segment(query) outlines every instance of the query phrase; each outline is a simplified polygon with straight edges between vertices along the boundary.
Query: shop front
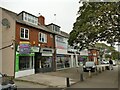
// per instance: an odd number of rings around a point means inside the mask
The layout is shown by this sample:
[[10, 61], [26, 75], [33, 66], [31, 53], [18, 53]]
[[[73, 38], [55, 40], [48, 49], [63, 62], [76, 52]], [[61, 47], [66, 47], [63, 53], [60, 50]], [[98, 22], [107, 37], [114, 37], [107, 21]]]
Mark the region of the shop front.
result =
[[17, 52], [16, 53], [16, 61], [15, 74], [15, 78], [25, 76], [30, 75], [35, 73], [34, 66], [34, 53], [28, 54], [21, 54]]
[[79, 65], [81, 65], [85, 64], [85, 61], [86, 63], [89, 59], [88, 54], [88, 50], [86, 49], [81, 51], [80, 52], [79, 61]]
[[53, 66], [54, 68], [53, 64], [53, 60], [54, 62], [53, 57], [54, 50], [50, 48], [41, 48], [40, 52], [36, 52], [35, 55], [35, 73], [44, 72], [48, 72], [53, 71]]
[[57, 53], [56, 60], [57, 64], [56, 62], [57, 69], [62, 69], [71, 67], [70, 66], [70, 57], [71, 59], [70, 55], [58, 54]]
[[35, 73], [34, 66], [34, 53], [31, 52], [31, 46], [29, 42], [21, 41], [19, 45], [17, 47], [16, 45], [17, 49], [16, 47], [16, 53], [15, 68], [15, 78], [18, 77], [20, 77], [30, 75]]
[[80, 58], [78, 60], [79, 66], [86, 64], [84, 63], [87, 62], [88, 58], [88, 57], [89, 56], [81, 56], [77, 57]]

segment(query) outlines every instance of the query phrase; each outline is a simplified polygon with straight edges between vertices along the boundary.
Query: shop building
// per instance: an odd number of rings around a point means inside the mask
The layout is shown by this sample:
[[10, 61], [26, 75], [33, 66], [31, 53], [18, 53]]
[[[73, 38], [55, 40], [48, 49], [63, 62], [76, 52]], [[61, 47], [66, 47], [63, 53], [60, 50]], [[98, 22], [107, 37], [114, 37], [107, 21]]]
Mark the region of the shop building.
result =
[[89, 61], [94, 61], [96, 65], [97, 64], [99, 63], [99, 50], [94, 48], [90, 48], [92, 49], [89, 49], [88, 54]]
[[51, 23], [52, 24], [47, 25], [48, 28], [52, 30], [52, 31], [56, 33], [55, 38], [55, 48], [56, 56], [55, 54], [56, 58], [55, 56], [56, 60], [55, 64], [56, 62], [56, 70], [68, 68], [70, 68], [71, 64], [71, 57], [68, 53], [67, 51], [68, 45], [68, 39], [69, 35], [66, 33], [60, 30], [60, 26], [59, 26], [55, 24]]
[[17, 77], [24, 76], [41, 72], [44, 72], [53, 71], [54, 65], [53, 67], [54, 59], [54, 33], [48, 29], [45, 25], [45, 18], [43, 16], [37, 17], [24, 11], [19, 14], [18, 13], [18, 18], [16, 22], [16, 46], [18, 49], [16, 51], [16, 69], [15, 76]]
[[[78, 57], [79, 53], [75, 51], [74, 53], [69, 53], [68, 50], [68, 39], [69, 35], [67, 33], [60, 31], [60, 26], [53, 24], [53, 23], [46, 26], [45, 23], [45, 18], [42, 16], [37, 17], [37, 16], [31, 14], [24, 11], [18, 14], [15, 13], [2, 8], [0, 8], [0, 20], [2, 20], [2, 22], [0, 25], [0, 29], [3, 31], [0, 31], [0, 48], [5, 48], [0, 50], [0, 72], [5, 73], [8, 75], [17, 78], [15, 77], [20, 77], [37, 73], [44, 72], [57, 71], [55, 70], [63, 69], [67, 68], [74, 67], [78, 66]], [[10, 67], [11, 68], [6, 68], [6, 67]]]
[[[2, 31], [0, 33], [0, 55], [1, 55], [0, 60], [0, 72], [9, 75], [9, 76], [18, 77], [24, 76], [36, 73], [43, 72], [52, 71], [54, 67], [54, 50], [55, 46], [54, 43], [54, 38], [55, 34], [49, 29], [45, 26], [45, 18], [42, 16], [37, 17], [24, 11], [19, 14], [17, 14], [15, 13], [2, 8], [0, 8], [0, 17], [2, 21], [0, 22], [1, 27], [0, 27]], [[6, 68], [6, 67], [10, 67], [11, 68]]]

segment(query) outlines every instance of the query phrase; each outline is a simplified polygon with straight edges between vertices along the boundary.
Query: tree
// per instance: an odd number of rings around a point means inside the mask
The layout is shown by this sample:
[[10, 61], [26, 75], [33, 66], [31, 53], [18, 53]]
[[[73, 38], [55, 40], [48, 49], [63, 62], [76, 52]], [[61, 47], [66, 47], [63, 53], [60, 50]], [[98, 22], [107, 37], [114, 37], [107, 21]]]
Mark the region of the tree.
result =
[[[116, 51], [114, 47], [109, 46], [104, 43], [96, 43], [95, 46], [97, 48], [100, 50], [100, 54], [102, 58], [103, 54], [105, 54], [105, 58], [112, 58], [114, 60], [118, 59], [118, 55], [120, 54], [118, 51]], [[111, 54], [110, 55], [110, 53], [111, 53]]]
[[79, 15], [76, 20], [76, 21], [73, 26], [73, 30], [70, 33], [69, 39], [68, 42], [70, 45], [74, 45], [79, 47], [80, 50], [86, 48], [90, 47], [88, 46], [93, 46], [96, 42], [101, 41], [105, 41], [110, 44], [111, 44], [111, 46], [116, 42], [120, 42], [120, 10], [120, 1], [118, 2], [83, 2], [83, 6], [79, 8], [78, 15]]

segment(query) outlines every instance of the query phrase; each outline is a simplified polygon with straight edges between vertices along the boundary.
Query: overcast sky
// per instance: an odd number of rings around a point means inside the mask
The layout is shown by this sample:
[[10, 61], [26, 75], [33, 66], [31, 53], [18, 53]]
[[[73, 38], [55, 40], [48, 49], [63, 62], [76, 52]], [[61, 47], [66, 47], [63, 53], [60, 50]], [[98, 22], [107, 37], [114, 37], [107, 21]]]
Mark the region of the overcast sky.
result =
[[[79, 5], [79, 0], [0, 0], [0, 7], [3, 7], [7, 9], [16, 13], [20, 13], [21, 11], [25, 11], [34, 15], [37, 16], [39, 15], [39, 13], [45, 17], [45, 23], [46, 25], [52, 23], [54, 23], [60, 26], [62, 31], [64, 31], [68, 33], [72, 30], [73, 26], [73, 23], [76, 21], [77, 13], [79, 9], [80, 3]], [[56, 13], [56, 17], [55, 15]]]

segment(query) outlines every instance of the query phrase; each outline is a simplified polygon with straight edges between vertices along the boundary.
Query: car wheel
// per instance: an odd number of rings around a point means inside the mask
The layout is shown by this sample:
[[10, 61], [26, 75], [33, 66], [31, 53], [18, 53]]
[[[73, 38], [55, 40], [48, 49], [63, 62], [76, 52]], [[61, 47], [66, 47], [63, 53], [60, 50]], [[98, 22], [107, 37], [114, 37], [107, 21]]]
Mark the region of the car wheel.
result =
[[84, 72], [86, 72], [85, 68], [83, 71]]

